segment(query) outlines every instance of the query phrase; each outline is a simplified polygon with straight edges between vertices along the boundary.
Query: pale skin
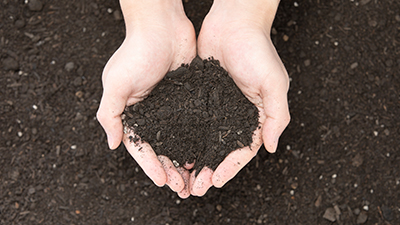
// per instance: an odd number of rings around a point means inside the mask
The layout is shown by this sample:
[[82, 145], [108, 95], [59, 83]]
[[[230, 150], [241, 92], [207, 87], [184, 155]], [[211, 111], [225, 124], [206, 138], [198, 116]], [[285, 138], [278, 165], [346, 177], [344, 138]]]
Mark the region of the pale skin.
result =
[[[97, 117], [107, 134], [110, 149], [115, 149], [122, 140], [129, 152], [153, 182], [159, 186], [167, 185], [183, 199], [191, 195], [203, 196], [211, 186], [220, 188], [237, 174], [256, 154], [263, 142], [268, 151], [272, 153], [276, 151], [279, 137], [290, 121], [287, 97], [289, 82], [287, 73], [270, 39], [270, 29], [280, 0], [215, 0], [211, 9], [204, 21], [196, 44], [195, 34], [192, 24], [185, 15], [181, 0], [120, 0], [121, 6], [124, 16], [127, 32], [124, 42], [109, 60], [103, 72], [103, 83], [104, 91]], [[259, 109], [260, 128], [254, 132], [251, 146], [236, 150], [227, 156], [215, 171], [204, 167], [196, 178], [195, 171], [188, 173], [194, 164], [177, 167], [166, 156], [157, 156], [148, 143], [130, 141], [129, 136], [135, 136], [129, 129], [124, 135], [120, 117], [126, 105], [132, 105], [144, 99], [147, 95], [168, 71], [175, 69], [182, 63], [189, 63], [197, 54], [204, 59], [212, 56], [221, 63], [247, 98]]]

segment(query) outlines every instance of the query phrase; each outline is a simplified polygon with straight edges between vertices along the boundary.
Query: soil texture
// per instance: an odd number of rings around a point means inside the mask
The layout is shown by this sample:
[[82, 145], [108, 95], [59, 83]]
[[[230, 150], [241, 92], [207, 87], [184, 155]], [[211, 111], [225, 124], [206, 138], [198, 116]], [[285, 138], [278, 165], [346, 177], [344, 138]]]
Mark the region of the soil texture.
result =
[[[155, 186], [123, 147], [111, 152], [108, 148], [105, 133], [95, 118], [102, 94], [101, 73], [108, 59], [124, 40], [124, 24], [118, 1], [98, 0], [0, 0], [0, 224], [53, 224], [190, 225], [227, 224], [310, 225], [397, 225], [400, 221], [400, 0], [353, 0], [281, 0], [272, 29], [271, 38], [290, 76], [289, 104], [291, 115], [291, 122], [281, 137], [276, 154], [269, 154], [263, 149], [230, 181], [222, 189], [212, 188], [201, 198], [191, 196], [184, 201], [168, 188]], [[183, 0], [186, 12], [199, 32], [203, 18], [211, 8], [212, 0]]]
[[[195, 162], [193, 169], [199, 172], [205, 166], [214, 170], [231, 151], [251, 145], [252, 135], [258, 125], [258, 110], [241, 92], [234, 82], [216, 60], [207, 60], [203, 61], [197, 57], [189, 65], [183, 65], [176, 70], [169, 72], [166, 76], [155, 88], [146, 99], [126, 109], [124, 122], [129, 128], [134, 130], [136, 135], [152, 146], [157, 155], [164, 155], [171, 159], [177, 166]], [[137, 137], [129, 137], [133, 142]]]

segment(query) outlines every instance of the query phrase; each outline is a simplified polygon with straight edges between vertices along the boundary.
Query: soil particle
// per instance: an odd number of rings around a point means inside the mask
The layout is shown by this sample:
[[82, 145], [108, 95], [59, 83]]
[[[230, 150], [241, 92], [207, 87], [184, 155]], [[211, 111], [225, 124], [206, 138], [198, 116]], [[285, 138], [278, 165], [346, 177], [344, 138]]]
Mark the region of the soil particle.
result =
[[311, 61], [312, 60], [308, 59], [304, 61], [304, 65], [307, 67], [310, 66], [311, 62]]
[[334, 208], [330, 207], [331, 208], [327, 208], [323, 216], [323, 218], [331, 222], [335, 222], [336, 220], [336, 212]]
[[319, 195], [317, 199], [314, 204], [316, 207], [320, 207], [322, 202], [322, 195]]
[[363, 159], [360, 153], [358, 153], [352, 160], [352, 165], [356, 167], [358, 167], [362, 165], [363, 161]]
[[361, 0], [360, 2], [360, 6], [361, 4], [362, 6], [367, 4], [372, 0]]
[[376, 27], [378, 24], [379, 23], [375, 20], [371, 19], [368, 21], [369, 26], [374, 27]]
[[356, 223], [359, 224], [363, 224], [367, 221], [368, 217], [368, 216], [367, 212], [363, 211], [358, 215]]
[[25, 25], [25, 21], [22, 19], [18, 19], [20, 20], [16, 20], [14, 26], [15, 24], [15, 27], [19, 29], [24, 27]]
[[74, 85], [76, 86], [80, 86], [82, 83], [82, 78], [80, 77], [76, 77], [73, 82]]
[[399, 22], [400, 22], [400, 15], [396, 15], [395, 18], [396, 21]]
[[32, 187], [28, 189], [28, 194], [31, 195], [35, 193], [36, 191], [37, 190], [33, 187]]
[[392, 67], [393, 65], [393, 60], [389, 59], [385, 61], [386, 68], [387, 67]]
[[13, 180], [17, 180], [20, 175], [19, 170], [16, 168], [14, 169], [10, 172], [9, 177]]
[[74, 62], [70, 62], [66, 63], [64, 68], [65, 68], [66, 71], [71, 72], [73, 69], [74, 71], [75, 66]]
[[28, 7], [30, 11], [41, 11], [43, 7], [43, 3], [39, 0], [29, 0]]
[[121, 21], [123, 18], [122, 14], [120, 10], [116, 10], [113, 12], [113, 16], [116, 21]]
[[157, 154], [166, 156], [182, 165], [196, 161], [194, 169], [198, 172], [205, 166], [214, 170], [231, 151], [251, 145], [252, 135], [258, 124], [258, 110], [241, 92], [223, 68], [219, 66], [219, 62], [211, 59], [203, 61], [197, 57], [192, 62], [190, 66], [184, 65], [176, 70], [168, 73], [165, 77], [145, 100], [130, 107], [125, 111], [127, 125], [136, 131], [134, 132], [152, 146]]
[[14, 59], [10, 57], [9, 57], [3, 60], [3, 69], [7, 71], [10, 70], [11, 70], [15, 71], [19, 69], [19, 63]]
[[393, 211], [388, 206], [384, 205], [382, 205], [381, 209], [383, 218], [388, 221], [394, 220], [393, 219]]
[[358, 63], [356, 62], [355, 62], [351, 64], [350, 68], [353, 69], [357, 68], [358, 67]]

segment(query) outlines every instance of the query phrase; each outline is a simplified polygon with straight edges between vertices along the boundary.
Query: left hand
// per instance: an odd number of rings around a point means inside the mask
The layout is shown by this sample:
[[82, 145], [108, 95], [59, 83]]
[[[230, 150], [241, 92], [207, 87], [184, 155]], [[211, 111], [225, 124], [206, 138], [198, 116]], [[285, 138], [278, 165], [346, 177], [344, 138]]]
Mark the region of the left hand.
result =
[[204, 59], [210, 57], [220, 61], [221, 66], [226, 69], [236, 84], [247, 98], [259, 108], [259, 121], [261, 128], [256, 130], [253, 135], [253, 141], [251, 145], [231, 152], [218, 167], [215, 171], [205, 167], [195, 178], [195, 171], [192, 172], [190, 179], [191, 194], [197, 196], [203, 196], [211, 186], [221, 187], [238, 173], [256, 154], [263, 143], [270, 154], [276, 151], [279, 137], [290, 121], [290, 116], [288, 107], [287, 96], [289, 85], [289, 79], [285, 68], [273, 45], [269, 34], [279, 1], [275, 0], [263, 1], [246, 2], [221, 0], [215, 1], [209, 13], [203, 23], [198, 40], [198, 55]]
[[181, 0], [174, 0], [154, 1], [148, 0], [142, 1], [120, 0], [121, 7], [124, 15], [126, 31], [126, 38], [120, 47], [112, 56], [104, 69], [102, 78], [104, 90], [97, 116], [98, 120], [106, 132], [110, 149], [116, 149], [123, 140], [128, 151], [151, 180], [158, 186], [162, 186], [166, 184], [182, 198], [190, 197], [188, 182], [190, 165], [176, 168], [167, 156], [157, 156], [149, 144], [141, 141], [136, 142], [129, 140], [136, 135], [130, 130], [124, 134], [121, 116], [126, 106], [133, 105], [144, 99], [168, 71], [176, 69], [183, 63], [189, 63], [196, 55], [196, 40], [193, 26], [185, 14]]

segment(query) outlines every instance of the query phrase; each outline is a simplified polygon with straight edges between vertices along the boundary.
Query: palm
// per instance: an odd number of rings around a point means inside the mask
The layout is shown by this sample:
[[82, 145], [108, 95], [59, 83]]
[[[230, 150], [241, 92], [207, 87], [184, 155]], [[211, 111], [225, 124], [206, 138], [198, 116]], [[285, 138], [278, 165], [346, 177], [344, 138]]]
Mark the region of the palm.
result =
[[[177, 41], [172, 38], [164, 38], [175, 36], [175, 31], [168, 30], [168, 27], [164, 28], [149, 25], [143, 29], [139, 29], [135, 30], [134, 34], [126, 38], [124, 42], [111, 58], [104, 69], [103, 76], [104, 90], [111, 90], [114, 86], [119, 85], [119, 90], [128, 96], [127, 105], [131, 105], [143, 99], [151, 90], [163, 77], [169, 70], [176, 69], [182, 62], [189, 62], [195, 55], [195, 42], [187, 43], [179, 49], [176, 49], [176, 42], [180, 39], [195, 40], [194, 34], [191, 29], [178, 28], [183, 30], [187, 30]], [[191, 24], [184, 24], [186, 26]]]

